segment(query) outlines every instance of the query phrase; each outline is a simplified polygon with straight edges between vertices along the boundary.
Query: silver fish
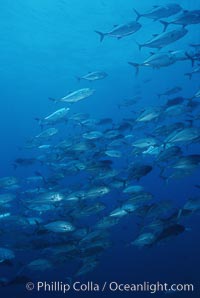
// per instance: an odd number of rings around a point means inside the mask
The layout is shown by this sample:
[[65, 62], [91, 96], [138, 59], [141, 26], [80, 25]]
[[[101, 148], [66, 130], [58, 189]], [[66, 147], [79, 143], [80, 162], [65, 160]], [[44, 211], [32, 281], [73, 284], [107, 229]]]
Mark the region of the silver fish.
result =
[[44, 271], [52, 268], [53, 265], [51, 264], [49, 260], [45, 259], [38, 259], [34, 260], [27, 264], [26, 267], [31, 270], [36, 271]]
[[137, 43], [140, 50], [141, 50], [142, 47], [155, 48], [161, 49], [162, 48], [180, 39], [185, 36], [188, 32], [188, 30], [184, 28], [180, 28], [182, 29], [175, 29], [171, 31], [166, 32], [159, 34], [154, 34], [152, 39], [143, 44], [141, 44]]
[[158, 69], [162, 67], [166, 67], [175, 63], [176, 62], [176, 58], [172, 53], [168, 52], [165, 52], [161, 53], [152, 53], [152, 55], [141, 63], [129, 62], [127, 63], [136, 68], [136, 73], [137, 75], [139, 71], [139, 67], [151, 67], [155, 69]]
[[38, 139], [47, 139], [53, 136], [58, 133], [58, 130], [55, 128], [49, 128], [43, 131], [34, 138]]
[[143, 14], [139, 13], [138, 11], [134, 9], [135, 12], [137, 16], [136, 20], [138, 20], [142, 17], [144, 17], [152, 19], [155, 21], [161, 19], [161, 18], [165, 18], [173, 15], [181, 11], [182, 9], [180, 5], [179, 4], [171, 3], [172, 4], [160, 5], [154, 5], [152, 9], [148, 12]]
[[78, 81], [82, 80], [93, 81], [100, 80], [106, 78], [108, 76], [106, 72], [98, 71], [94, 71], [96, 72], [90, 72], [87, 74], [80, 77], [77, 77]]
[[139, 235], [131, 244], [135, 246], [141, 247], [150, 245], [154, 242], [156, 238], [154, 233], [150, 233], [150, 232], [148, 233], [144, 233]]
[[183, 89], [181, 87], [177, 86], [176, 86], [172, 88], [168, 90], [167, 90], [163, 93], [161, 93], [157, 94], [160, 99], [161, 96], [165, 96], [172, 95], [181, 91]]
[[140, 116], [135, 120], [138, 122], [143, 122], [152, 121], [154, 119], [158, 118], [160, 114], [160, 110], [156, 108], [150, 108], [148, 109], [147, 109], [140, 114]]
[[42, 119], [38, 118], [35, 119], [38, 120], [40, 125], [42, 126], [45, 125], [50, 125], [58, 123], [64, 121], [66, 121], [66, 116], [68, 112], [71, 109], [67, 108], [62, 108], [58, 110], [49, 115]]
[[165, 139], [165, 143], [169, 143], [184, 142], [191, 142], [198, 138], [200, 135], [200, 133], [198, 129], [194, 127], [190, 127], [188, 128], [187, 128], [173, 132]]
[[75, 228], [70, 222], [64, 221], [56, 221], [49, 223], [45, 225], [44, 224], [44, 229], [49, 230], [47, 231], [58, 233], [62, 233], [71, 232], [75, 230]]
[[96, 33], [100, 35], [100, 41], [102, 42], [105, 36], [115, 37], [115, 38], [119, 39], [132, 34], [138, 31], [142, 26], [141, 24], [135, 21], [130, 22], [125, 24], [115, 26], [114, 29], [113, 29], [106, 33], [103, 33], [99, 31], [95, 31]]
[[13, 260], [15, 257], [15, 255], [13, 251], [7, 248], [1, 247], [0, 248], [0, 263], [4, 263], [2, 262]]
[[151, 146], [155, 146], [157, 144], [157, 140], [153, 138], [141, 138], [143, 139], [139, 139], [133, 142], [132, 145], [134, 147], [140, 148], [144, 149], [149, 147]]
[[164, 26], [164, 31], [166, 31], [167, 27], [171, 24], [180, 25], [184, 27], [188, 25], [195, 24], [199, 24], [200, 22], [200, 10], [192, 10], [190, 11], [184, 10], [182, 13], [172, 20], [170, 21], [160, 21]]
[[66, 96], [59, 99], [53, 99], [51, 98], [49, 99], [57, 102], [63, 102], [74, 103], [84, 99], [92, 95], [96, 91], [93, 89], [87, 88], [83, 88], [78, 90], [77, 90], [66, 95]]

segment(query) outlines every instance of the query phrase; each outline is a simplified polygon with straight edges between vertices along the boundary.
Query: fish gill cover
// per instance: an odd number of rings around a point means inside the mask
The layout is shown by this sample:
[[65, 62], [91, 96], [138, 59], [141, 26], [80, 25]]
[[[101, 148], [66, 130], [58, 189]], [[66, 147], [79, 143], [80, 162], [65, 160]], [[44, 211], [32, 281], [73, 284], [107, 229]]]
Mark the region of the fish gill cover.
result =
[[200, 14], [199, 1], [150, 1], [58, 0], [23, 0], [13, 1], [3, 0], [0, 13], [1, 37], [1, 112], [0, 122], [1, 132], [0, 223], [0, 293], [5, 296], [9, 293], [23, 297], [31, 295], [24, 290], [25, 281], [50, 280], [93, 280], [99, 282], [116, 279], [122, 282], [136, 282], [161, 280], [169, 282], [179, 282], [198, 283], [199, 265], [199, 241], [200, 183], [199, 179], [200, 153], [200, 84], [200, 38], [199, 34]]

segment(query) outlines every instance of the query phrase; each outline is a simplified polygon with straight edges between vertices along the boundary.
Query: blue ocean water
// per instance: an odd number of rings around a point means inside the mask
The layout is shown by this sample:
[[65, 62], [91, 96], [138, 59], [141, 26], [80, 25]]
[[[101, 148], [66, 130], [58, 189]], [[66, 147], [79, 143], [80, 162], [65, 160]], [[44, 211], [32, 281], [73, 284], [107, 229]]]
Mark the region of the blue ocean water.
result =
[[[53, 172], [42, 163], [26, 167], [13, 167], [14, 159], [36, 157], [42, 154], [37, 148], [26, 149], [27, 142], [43, 131], [35, 118], [43, 118], [61, 108], [70, 106], [69, 117], [77, 113], [87, 113], [91, 119], [111, 118], [117, 127], [125, 118], [135, 120], [140, 113], [150, 107], [163, 107], [169, 99], [177, 97], [192, 98], [199, 89], [199, 74], [193, 74], [191, 81], [184, 74], [193, 71], [190, 59], [179, 61], [169, 66], [156, 69], [149, 67], [141, 67], [137, 76], [134, 68], [127, 64], [129, 60], [141, 64], [151, 53], [159, 50], [145, 47], [139, 51], [137, 43], [143, 43], [150, 39], [153, 34], [160, 34], [163, 30], [163, 25], [158, 21], [143, 17], [139, 21], [143, 27], [135, 33], [120, 39], [106, 36], [101, 43], [95, 30], [107, 32], [115, 26], [136, 20], [133, 8], [142, 13], [146, 12], [154, 6], [167, 5], [169, 1], [155, 0], [127, 1], [85, 0], [57, 0], [20, 0], [16, 1], [2, 0], [0, 14], [1, 42], [1, 81], [0, 133], [1, 137], [0, 156], [1, 165], [0, 177], [15, 176], [20, 182], [19, 190], [7, 190], [16, 194], [16, 200], [8, 207], [9, 213], [20, 216], [30, 216], [31, 212], [18, 203], [26, 199], [22, 193], [29, 188], [23, 181], [41, 171], [46, 178]], [[80, 261], [71, 259], [59, 264], [59, 260], [48, 270], [40, 272], [32, 271], [26, 274], [33, 281], [43, 280], [68, 282], [68, 278], [85, 282], [92, 281], [98, 283], [116, 281], [120, 283], [164, 282], [171, 283], [191, 283], [195, 285], [195, 291], [190, 293], [172, 293], [173, 297], [199, 297], [200, 240], [199, 235], [199, 213], [195, 212], [190, 216], [186, 217], [182, 223], [187, 230], [178, 236], [148, 247], [138, 247], [129, 244], [140, 234], [141, 218], [134, 214], [121, 219], [119, 224], [109, 229], [111, 244], [98, 258], [100, 263], [93, 270], [82, 276], [74, 277], [72, 273], [80, 268]], [[140, 184], [153, 195], [155, 201], [173, 200], [173, 208], [181, 208], [188, 199], [199, 196], [199, 172], [198, 166], [191, 174], [178, 179], [172, 178], [167, 182], [159, 177], [160, 170], [155, 162], [155, 156], [147, 156], [148, 164], [153, 165], [153, 170], [147, 175], [131, 184]], [[73, 296], [137, 296], [142, 297], [154, 295], [158, 297], [165, 297], [166, 293], [156, 293], [106, 292], [72, 292], [65, 294], [52, 292], [48, 293], [35, 291], [29, 292], [23, 283], [0, 287], [1, 298], [7, 295], [14, 297]], [[36, 251], [29, 246], [23, 245], [24, 237], [23, 233], [15, 233], [19, 248], [13, 247], [17, 255], [13, 266], [0, 266], [0, 278], [12, 279], [18, 271], [30, 261], [30, 252], [35, 260], [43, 256], [42, 248]], [[184, 123], [192, 119], [195, 127], [199, 130], [199, 106], [188, 115], [188, 111], [184, 114], [173, 115], [165, 120], [162, 116], [154, 122], [145, 124], [135, 130], [123, 131], [123, 137], [132, 133], [134, 140], [146, 136], [146, 132], [165, 123], [169, 125], [175, 122], [175, 118]], [[200, 44], [199, 24], [187, 25], [188, 33], [182, 38], [158, 51], [193, 50], [190, 44]], [[102, 214], [92, 215], [86, 222], [87, 228], [120, 205], [123, 197], [120, 189], [114, 189], [101, 201], [107, 206]], [[70, 120], [66, 123], [59, 123], [54, 126], [60, 131], [52, 142], [54, 146], [62, 140], [72, 139], [79, 142], [82, 126], [76, 126]], [[64, 102], [51, 102], [48, 97], [59, 99], [71, 92], [86, 87], [95, 89], [95, 93], [90, 97], [71, 105]], [[82, 176], [70, 175], [58, 183], [59, 189], [69, 188], [72, 179], [73, 191], [91, 187], [92, 182], [84, 178], [85, 172]], [[19, 219], [16, 215], [15, 221], [10, 223], [12, 240], [10, 239], [8, 226], [0, 228], [0, 247], [12, 248], [14, 234], [13, 230]], [[127, 156], [128, 164], [126, 162], [126, 150], [122, 145], [121, 150], [123, 156], [122, 160], [111, 159], [118, 170], [128, 167], [131, 161], [145, 163], [143, 154]], [[82, 80], [78, 82], [77, 77], [96, 70], [105, 71], [108, 75], [105, 79], [92, 82]], [[185, 155], [200, 153], [199, 140], [185, 144], [179, 144]], [[185, 10], [200, 10], [200, 5], [198, 0], [174, 0]], [[177, 94], [159, 97], [156, 95], [174, 87], [179, 86], [183, 89]], [[141, 98], [134, 104], [119, 108], [122, 102], [137, 96]], [[32, 213], [37, 216], [55, 220], [54, 214]], [[105, 141], [100, 139], [96, 144], [95, 149], [104, 150]], [[91, 158], [94, 163], [95, 158], [91, 152], [86, 150], [84, 161]], [[167, 30], [181, 28], [177, 25], [170, 25]], [[36, 238], [36, 234], [24, 234], [28, 238]], [[100, 127], [100, 131], [105, 132], [105, 127]], [[193, 63], [198, 66], [199, 58]], [[55, 236], [50, 235], [50, 243]], [[1, 193], [7, 192], [3, 188]], [[99, 175], [97, 169], [95, 175]]]

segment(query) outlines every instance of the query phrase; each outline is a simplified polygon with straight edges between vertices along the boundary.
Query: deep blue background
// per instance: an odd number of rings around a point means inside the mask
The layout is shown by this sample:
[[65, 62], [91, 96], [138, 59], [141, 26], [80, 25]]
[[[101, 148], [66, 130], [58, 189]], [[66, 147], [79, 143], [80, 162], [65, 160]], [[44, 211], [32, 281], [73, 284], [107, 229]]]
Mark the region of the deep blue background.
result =
[[[183, 74], [191, 70], [191, 63], [187, 61], [178, 63], [169, 67], [158, 70], [142, 68], [139, 76], [135, 77], [134, 70], [128, 65], [126, 61], [141, 61], [149, 55], [149, 49], [145, 48], [139, 53], [135, 40], [142, 42], [148, 40], [151, 35], [162, 31], [162, 25], [145, 18], [140, 19], [143, 28], [135, 34], [120, 40], [105, 37], [101, 44], [94, 30], [107, 31], [115, 24], [120, 24], [135, 19], [132, 7], [143, 13], [153, 5], [165, 4], [169, 1], [143, 0], [139, 1], [121, 0], [72, 0], [17, 0], [1, 0], [0, 25], [1, 30], [0, 47], [0, 84], [1, 88], [0, 113], [0, 134], [1, 138], [0, 155], [0, 176], [16, 175], [11, 162], [21, 154], [28, 155], [27, 151], [20, 150], [27, 138], [39, 133], [40, 129], [33, 118], [45, 116], [65, 104], [55, 104], [49, 101], [48, 97], [62, 97], [68, 92], [83, 87], [91, 86], [85, 81], [78, 83], [75, 77], [94, 70], [105, 70], [109, 75], [106, 80], [95, 82], [91, 85], [97, 90], [94, 96], [72, 106], [70, 113], [77, 112], [89, 112], [92, 118], [111, 117], [116, 120], [121, 116], [117, 104], [124, 99], [133, 97], [140, 89], [142, 97], [141, 107], [160, 105], [165, 98], [158, 99], [156, 94], [175, 85], [183, 87], [182, 95], [186, 97], [194, 94], [199, 86], [199, 75], [195, 75], [190, 82]], [[200, 267], [200, 258], [199, 217], [195, 216], [187, 221], [187, 225], [192, 230], [171, 241], [154, 247], [150, 249], [140, 249], [124, 246], [125, 238], [132, 240], [136, 233], [136, 227], [133, 220], [127, 220], [123, 225], [133, 226], [133, 235], [126, 235], [123, 229], [118, 227], [113, 229], [113, 236], [114, 246], [103, 254], [99, 265], [94, 272], [82, 279], [100, 282], [106, 280], [117, 280], [121, 282], [132, 282], [153, 281], [199, 283]], [[199, 184], [199, 170], [191, 176], [178, 180], [171, 180], [168, 185], [158, 179], [153, 173], [143, 179], [143, 185], [159, 199], [172, 199], [178, 204], [182, 203], [188, 198], [198, 193], [193, 184]], [[199, 43], [199, 25], [188, 26], [189, 32], [186, 37], [165, 48], [165, 50], [177, 50], [187, 48], [189, 43]], [[21, 287], [0, 290], [2, 297], [10, 293], [15, 297], [32, 297]], [[199, 0], [175, 1], [180, 4], [186, 9], [199, 9]], [[65, 268], [60, 273], [56, 270], [48, 274], [48, 278], [54, 280], [65, 279]], [[194, 295], [181, 293], [179, 297], [198, 297], [198, 293]], [[17, 176], [25, 177], [28, 173], [23, 170], [19, 170]], [[124, 109], [124, 117], [130, 117], [131, 113]], [[151, 79], [150, 83], [144, 83], [144, 79]], [[199, 151], [199, 147], [195, 147], [195, 152]], [[128, 297], [134, 294], [122, 294]], [[144, 298], [148, 294], [139, 294]], [[35, 297], [43, 295], [35, 293]], [[156, 297], [162, 297], [161, 293]]]

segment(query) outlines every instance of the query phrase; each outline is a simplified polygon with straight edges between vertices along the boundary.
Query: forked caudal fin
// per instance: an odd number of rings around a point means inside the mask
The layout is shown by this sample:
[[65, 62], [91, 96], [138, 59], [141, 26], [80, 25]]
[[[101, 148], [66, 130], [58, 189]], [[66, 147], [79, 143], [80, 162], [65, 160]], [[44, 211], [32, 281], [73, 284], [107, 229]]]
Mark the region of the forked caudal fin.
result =
[[136, 21], [138, 21], [142, 16], [142, 14], [141, 14], [135, 9], [133, 9], [137, 17], [136, 16]]
[[167, 27], [171, 24], [165, 21], [162, 21], [161, 19], [160, 23], [164, 26], [163, 31], [164, 32], [165, 32], [167, 28]]
[[100, 36], [100, 42], [102, 42], [106, 34], [99, 31], [95, 31], [97, 30], [94, 31]]
[[135, 42], [137, 45], [139, 49], [140, 52], [142, 48], [142, 47], [146, 46], [142, 44], [139, 44], [135, 39]]
[[57, 102], [58, 100], [54, 98], [49, 97], [48, 99], [54, 102]]
[[43, 125], [44, 126], [42, 122], [42, 119], [40, 118], [35, 118], [36, 122], [37, 120], [39, 124], [41, 129], [43, 129]]
[[81, 77], [76, 76], [75, 78], [76, 78], [79, 83], [81, 81]]
[[189, 54], [187, 53], [189, 52], [185, 52], [186, 57], [190, 60], [191, 60], [192, 66], [193, 68], [195, 61], [195, 59]]
[[192, 73], [185, 73], [184, 75], [189, 77], [190, 81], [192, 77]]
[[140, 74], [139, 73], [139, 69], [140, 65], [139, 63], [129, 62], [128, 63], [128, 64], [134, 67], [135, 67], [136, 71], [136, 75]]

